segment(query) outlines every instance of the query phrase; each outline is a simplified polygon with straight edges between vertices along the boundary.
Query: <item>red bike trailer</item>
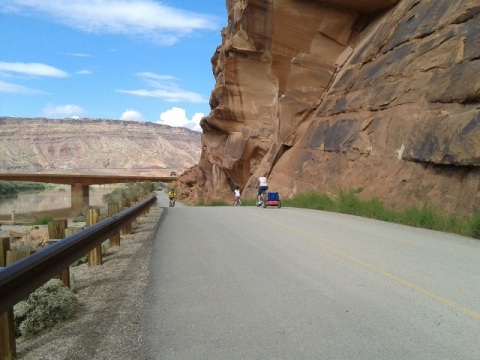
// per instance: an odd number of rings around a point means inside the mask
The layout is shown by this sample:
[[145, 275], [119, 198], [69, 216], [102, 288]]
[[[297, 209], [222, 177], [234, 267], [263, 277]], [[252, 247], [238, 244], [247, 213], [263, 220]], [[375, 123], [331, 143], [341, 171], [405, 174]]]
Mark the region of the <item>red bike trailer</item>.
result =
[[281, 208], [281, 202], [280, 197], [278, 192], [268, 192], [267, 195], [267, 201], [265, 202], [263, 207], [265, 208], [268, 206], [276, 206], [279, 208]]

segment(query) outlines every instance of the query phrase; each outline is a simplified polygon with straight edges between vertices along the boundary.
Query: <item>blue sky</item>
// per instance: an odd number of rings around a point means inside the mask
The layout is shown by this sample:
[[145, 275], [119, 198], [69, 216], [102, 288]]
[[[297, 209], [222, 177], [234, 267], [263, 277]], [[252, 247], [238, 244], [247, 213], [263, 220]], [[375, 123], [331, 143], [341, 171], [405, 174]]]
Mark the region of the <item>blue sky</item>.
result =
[[156, 122], [173, 126], [184, 126], [200, 131], [198, 124], [201, 118], [210, 112], [208, 101], [215, 83], [210, 60], [221, 40], [220, 30], [227, 25], [226, 4], [225, 0], [53, 0], [0, 0], [0, 116], [63, 118], [101, 118]]

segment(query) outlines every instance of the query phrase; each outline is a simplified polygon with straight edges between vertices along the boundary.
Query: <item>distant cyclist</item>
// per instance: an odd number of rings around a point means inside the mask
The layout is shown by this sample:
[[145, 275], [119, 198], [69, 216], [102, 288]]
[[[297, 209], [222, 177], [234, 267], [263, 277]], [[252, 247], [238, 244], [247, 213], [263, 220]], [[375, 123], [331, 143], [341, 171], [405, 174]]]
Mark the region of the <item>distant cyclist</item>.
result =
[[264, 174], [261, 174], [261, 175], [258, 179], [259, 184], [257, 198], [257, 206], [260, 206], [261, 204], [261, 194], [266, 191], [268, 190], [267, 178], [266, 177]]
[[170, 203], [170, 206], [174, 206], [176, 197], [176, 194], [174, 189], [171, 189], [168, 194], [169, 199]]
[[240, 197], [241, 193], [239, 187], [237, 186], [233, 193], [234, 195], [234, 205], [240, 205], [241, 201], [240, 202]]

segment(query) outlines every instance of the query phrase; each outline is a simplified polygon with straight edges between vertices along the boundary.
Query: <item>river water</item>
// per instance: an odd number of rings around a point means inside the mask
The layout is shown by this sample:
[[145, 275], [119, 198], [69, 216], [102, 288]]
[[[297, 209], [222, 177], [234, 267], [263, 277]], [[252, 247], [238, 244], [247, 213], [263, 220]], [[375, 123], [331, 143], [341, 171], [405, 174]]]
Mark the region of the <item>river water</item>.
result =
[[[49, 189], [45, 191], [32, 193], [19, 193], [17, 198], [0, 198], [0, 217], [4, 218], [7, 216], [11, 216], [13, 210], [15, 210], [15, 214], [36, 214], [51, 211], [71, 208], [71, 190], [70, 186], [58, 186], [53, 189]], [[103, 195], [112, 191], [113, 191], [113, 187], [106, 185], [101, 185], [97, 186], [90, 186], [89, 195], [89, 206], [106, 206], [102, 201]]]

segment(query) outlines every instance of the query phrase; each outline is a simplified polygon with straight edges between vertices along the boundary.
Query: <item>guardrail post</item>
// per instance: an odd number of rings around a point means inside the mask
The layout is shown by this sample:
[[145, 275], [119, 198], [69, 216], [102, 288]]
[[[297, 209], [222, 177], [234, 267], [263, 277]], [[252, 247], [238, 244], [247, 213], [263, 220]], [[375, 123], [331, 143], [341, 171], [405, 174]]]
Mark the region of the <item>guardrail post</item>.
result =
[[[14, 316], [13, 307], [1, 314], [0, 315], [0, 360], [12, 360], [16, 358], [16, 350], [15, 331]], [[14, 262], [19, 260], [30, 255], [30, 251], [14, 251], [8, 250], [7, 253], [6, 264], [7, 266]]]
[[0, 239], [0, 267], [1, 267], [5, 266], [6, 262], [6, 254], [9, 249], [10, 251], [10, 238], [8, 237], [3, 237], [1, 238]]
[[[90, 267], [95, 266], [102, 265], [102, 256], [101, 243], [93, 248], [88, 254], [88, 266]], [[86, 213], [86, 227], [91, 226], [95, 224], [99, 221], [100, 215], [100, 210], [97, 208], [87, 208]]]
[[[109, 203], [108, 206], [108, 216], [110, 217], [118, 213], [119, 211], [119, 204], [117, 203]], [[110, 238], [110, 245], [113, 246], [120, 246], [120, 233], [118, 232], [111, 236]]]
[[69, 227], [65, 229], [65, 237], [68, 237], [82, 230], [81, 228], [77, 227]]
[[[131, 234], [131, 223], [126, 226], [126, 227], [121, 230], [121, 234], [123, 235], [127, 235]], [[131, 206], [131, 200], [127, 198], [123, 198], [122, 201], [122, 206], [123, 208], [127, 208]]]
[[7, 266], [13, 263], [30, 255], [32, 251], [28, 250], [8, 250], [6, 255], [6, 266]]
[[[68, 219], [62, 219], [60, 220], [55, 220], [48, 222], [48, 233], [50, 239], [64, 239], [66, 236], [66, 229], [68, 225]], [[70, 288], [70, 274], [69, 267], [68, 267], [62, 271], [58, 276], [58, 277], [62, 282], [64, 286]]]
[[0, 315], [0, 360], [12, 360], [16, 358], [16, 346], [14, 324], [14, 320], [13, 307], [7, 311], [1, 314]]

